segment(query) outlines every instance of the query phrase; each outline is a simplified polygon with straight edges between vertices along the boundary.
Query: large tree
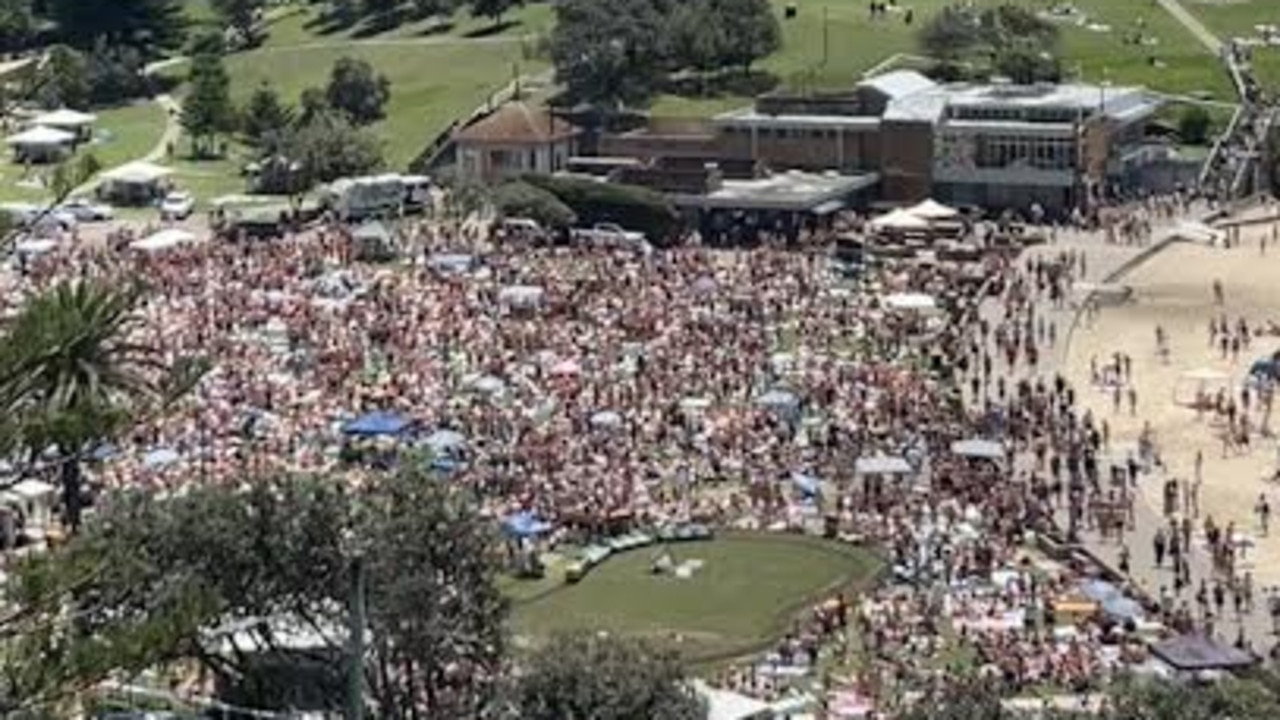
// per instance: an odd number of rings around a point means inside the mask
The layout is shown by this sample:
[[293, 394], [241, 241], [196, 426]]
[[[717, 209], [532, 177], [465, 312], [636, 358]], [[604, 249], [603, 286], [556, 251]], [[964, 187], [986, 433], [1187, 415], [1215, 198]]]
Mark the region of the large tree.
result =
[[326, 90], [326, 99], [330, 107], [343, 113], [356, 125], [366, 125], [384, 117], [386, 104], [390, 98], [390, 82], [384, 75], [377, 73], [370, 63], [362, 59], [342, 57], [332, 67]]
[[[281, 627], [308, 628], [332, 641], [332, 649], [306, 658], [329, 668], [328, 677], [340, 677], [350, 656], [346, 651], [355, 587], [365, 588], [367, 648], [362, 664], [369, 698], [385, 718], [474, 718], [493, 701], [506, 649], [504, 635], [505, 602], [495, 584], [494, 525], [480, 516], [468, 493], [423, 474], [419, 463], [406, 463], [398, 472], [373, 476], [361, 490], [345, 490], [343, 482], [321, 477], [256, 478], [243, 489], [227, 486], [197, 488], [179, 496], [159, 497], [140, 490], [111, 498], [84, 531], [66, 546], [17, 569], [18, 599], [48, 611], [40, 627], [59, 627], [55, 599], [71, 593], [76, 597], [76, 632], [55, 647], [54, 634], [30, 631], [32, 655], [0, 657], [13, 665], [0, 668], [0, 699], [8, 676], [30, 684], [9, 690], [10, 697], [38, 689], [45, 699], [95, 682], [113, 670], [129, 671], [178, 658], [194, 658], [239, 692], [238, 699], [248, 706], [267, 707], [289, 695], [277, 682], [291, 676], [274, 672], [269, 681], [260, 674], [262, 654], [251, 651], [249, 644], [278, 653], [289, 648]], [[58, 682], [43, 687], [39, 679], [46, 662], [52, 662]], [[341, 690], [327, 697], [331, 709], [342, 701]], [[94, 662], [74, 663], [76, 657], [93, 658]]]
[[777, 51], [781, 46], [781, 30], [777, 17], [769, 0], [709, 0], [712, 22], [719, 39], [719, 60], [724, 65], [741, 68], [746, 73], [753, 63]]
[[381, 144], [378, 139], [366, 131], [353, 125], [344, 114], [322, 109], [299, 121], [293, 126], [264, 134], [260, 143], [260, 148], [264, 156], [285, 158], [296, 165], [303, 185], [326, 182], [342, 177], [364, 175], [381, 167], [383, 163]]
[[250, 141], [258, 143], [267, 133], [289, 127], [294, 121], [294, 110], [283, 102], [275, 88], [264, 82], [254, 90], [242, 112], [241, 129]]
[[161, 349], [139, 342], [135, 335], [140, 317], [135, 313], [143, 292], [135, 287], [121, 288], [103, 281], [65, 281], [27, 301], [0, 338], [0, 450], [26, 450], [31, 457], [41, 457], [48, 448], [55, 448], [66, 522], [73, 531], [79, 527], [85, 498], [81, 461], [98, 444], [115, 438], [141, 419], [162, 412], [194, 385], [204, 367], [200, 361], [183, 358], [168, 364]]
[[36, 35], [36, 21], [32, 6], [32, 0], [0, 0], [0, 51], [11, 52], [29, 48]]
[[707, 706], [692, 688], [674, 651], [660, 648], [641, 640], [609, 637], [605, 635], [583, 632], [557, 636], [530, 658], [516, 683], [516, 707], [521, 720], [563, 720], [573, 718], [590, 718], [594, 720], [706, 720]]
[[57, 33], [66, 42], [80, 48], [89, 48], [102, 38], [112, 44], [131, 45], [151, 54], [182, 47], [188, 23], [182, 0], [47, 0], [46, 8], [57, 27]]
[[60, 45], [51, 48], [47, 53], [45, 62], [39, 68], [34, 79], [34, 96], [44, 107], [65, 107], [83, 109], [88, 107], [92, 94], [89, 63], [87, 57], [82, 53], [68, 46]]
[[226, 71], [221, 55], [213, 52], [203, 52], [192, 58], [189, 76], [190, 89], [183, 101], [181, 118], [183, 128], [191, 139], [194, 154], [198, 157], [208, 155], [211, 149], [210, 144], [219, 134], [230, 131], [234, 125], [234, 108], [230, 95], [230, 79]]
[[523, 4], [523, 0], [469, 0], [472, 15], [489, 18], [493, 25], [499, 24], [504, 13], [513, 8]]
[[570, 99], [592, 104], [607, 110], [616, 110], [625, 106], [644, 104], [657, 89], [670, 60], [667, 5], [656, 0], [564, 0], [555, 5], [557, 21], [550, 38], [550, 49], [558, 81], [565, 85]]

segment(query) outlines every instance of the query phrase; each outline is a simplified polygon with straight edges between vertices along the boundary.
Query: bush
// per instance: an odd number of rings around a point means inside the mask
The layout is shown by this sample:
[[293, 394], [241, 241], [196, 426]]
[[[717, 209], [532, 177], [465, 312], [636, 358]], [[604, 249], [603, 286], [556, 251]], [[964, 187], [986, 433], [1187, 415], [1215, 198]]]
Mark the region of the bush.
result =
[[576, 178], [531, 175], [524, 178], [527, 183], [552, 194], [576, 214], [581, 225], [590, 225], [605, 222], [615, 223], [627, 229], [643, 232], [650, 241], [660, 244], [674, 237], [679, 228], [680, 218], [674, 206], [661, 194], [643, 187], [606, 183]]
[[493, 193], [493, 202], [500, 216], [505, 217], [523, 217], [533, 219], [545, 228], [552, 229], [565, 229], [577, 223], [577, 216], [572, 209], [563, 202], [553, 193], [525, 182], [513, 181], [499, 186]]
[[1207, 143], [1212, 123], [1212, 119], [1207, 110], [1198, 106], [1193, 106], [1186, 109], [1178, 119], [1178, 136], [1181, 143], [1189, 145], [1203, 145]]

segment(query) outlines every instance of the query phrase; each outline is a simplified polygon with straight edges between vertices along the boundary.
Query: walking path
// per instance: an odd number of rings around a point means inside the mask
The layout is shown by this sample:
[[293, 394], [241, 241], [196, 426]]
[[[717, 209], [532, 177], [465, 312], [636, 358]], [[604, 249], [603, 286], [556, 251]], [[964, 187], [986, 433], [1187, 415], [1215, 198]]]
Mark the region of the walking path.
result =
[[1183, 6], [1179, 0], [1158, 0], [1159, 4], [1180, 23], [1203, 45], [1216, 57], [1220, 57], [1223, 44], [1203, 23]]
[[[1160, 490], [1166, 478], [1162, 472], [1144, 473], [1135, 491], [1133, 523], [1122, 540], [1103, 538], [1095, 528], [1080, 531], [1080, 546], [1113, 569], [1117, 568], [1122, 545], [1127, 544], [1130, 555], [1130, 581], [1148, 597], [1159, 599], [1162, 588], [1173, 593], [1173, 574], [1168, 563], [1161, 569], [1154, 565], [1151, 545], [1156, 529], [1167, 525], [1166, 519], [1145, 498], [1160, 496]], [[1047, 258], [1065, 251], [1083, 253], [1087, 272], [1077, 280], [1094, 283], [1117, 281], [1116, 274], [1130, 271], [1152, 253], [1152, 248], [1106, 243], [1099, 234], [1068, 234], [1057, 242], [1032, 249], [1022, 257], [1022, 262], [1041, 257]], [[1010, 370], [992, 342], [988, 350], [1011, 388], [1020, 380], [1042, 378], [1049, 384], [1065, 367], [1074, 324], [1083, 320], [1076, 308], [1068, 303], [1057, 309], [1046, 300], [1036, 306], [1036, 315], [1056, 325], [1060, 340], [1043, 358], [1036, 370], [1028, 373], [1025, 362]], [[1256, 651], [1263, 654], [1271, 650], [1272, 625], [1267, 599], [1260, 586], [1254, 588], [1254, 608], [1237, 621], [1229, 609], [1215, 626], [1218, 639], [1232, 643], [1241, 629]], [[1176, 599], [1178, 604], [1185, 602], [1192, 605], [1197, 586], [1201, 580], [1216, 577], [1201, 537], [1199, 542], [1194, 540], [1189, 554], [1192, 582]], [[983, 301], [979, 314], [994, 327], [1003, 317], [1002, 300], [993, 298]], [[1031, 471], [1035, 459], [1028, 454], [1014, 460], [1014, 472]], [[1066, 507], [1060, 509], [1059, 526], [1066, 527]]]

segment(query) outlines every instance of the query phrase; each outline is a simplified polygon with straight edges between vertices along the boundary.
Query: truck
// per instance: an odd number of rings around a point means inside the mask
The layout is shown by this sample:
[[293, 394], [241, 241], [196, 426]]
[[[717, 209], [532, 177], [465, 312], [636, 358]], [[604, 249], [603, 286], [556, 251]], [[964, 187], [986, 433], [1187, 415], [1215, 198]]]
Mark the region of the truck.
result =
[[326, 187], [322, 194], [324, 206], [336, 214], [343, 221], [356, 222], [368, 219], [397, 217], [403, 214], [423, 211], [431, 202], [429, 177], [417, 175], [391, 174], [338, 179]]

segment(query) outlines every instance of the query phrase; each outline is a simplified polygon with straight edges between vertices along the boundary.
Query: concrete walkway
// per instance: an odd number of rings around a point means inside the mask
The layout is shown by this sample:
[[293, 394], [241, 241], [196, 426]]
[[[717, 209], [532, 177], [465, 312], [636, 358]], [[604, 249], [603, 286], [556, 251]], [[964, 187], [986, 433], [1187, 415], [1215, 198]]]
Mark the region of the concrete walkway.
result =
[[1182, 25], [1203, 45], [1216, 57], [1221, 57], [1223, 42], [1212, 32], [1194, 15], [1183, 6], [1179, 0], [1158, 0], [1159, 4]]
[[[1167, 561], [1162, 569], [1155, 566], [1151, 541], [1156, 529], [1167, 524], [1160, 511], [1147, 503], [1146, 498], [1159, 496], [1165, 477], [1161, 472], [1143, 474], [1135, 493], [1133, 529], [1125, 531], [1123, 544], [1127, 544], [1130, 554], [1130, 579], [1133, 585], [1152, 598], [1158, 598], [1162, 587], [1173, 593], [1173, 574]], [[1149, 248], [1127, 246], [1106, 243], [1099, 234], [1069, 234], [1054, 243], [1031, 249], [1021, 257], [1020, 264], [1031, 258], [1052, 256], [1067, 250], [1084, 254], [1087, 272], [1080, 280], [1086, 282], [1121, 281], [1116, 272], [1128, 272], [1138, 265]], [[1004, 375], [1009, 387], [1013, 388], [1019, 380], [1041, 378], [1048, 384], [1066, 364], [1073, 325], [1084, 321], [1070, 305], [1055, 309], [1045, 300], [1035, 307], [1036, 315], [1057, 326], [1058, 343], [1044, 354], [1035, 372], [1029, 372], [1024, 361], [1010, 371], [1000, 353], [989, 347], [997, 371]], [[1216, 623], [1216, 636], [1223, 641], [1232, 643], [1241, 627], [1257, 652], [1266, 655], [1274, 643], [1266, 596], [1261, 587], [1254, 587], [1254, 611], [1237, 621], [1228, 601], [1228, 609]], [[1192, 583], [1177, 599], [1177, 604], [1185, 601], [1196, 611], [1195, 592], [1201, 579], [1214, 579], [1210, 558], [1203, 544], [1202, 532], [1198, 527], [1189, 558]], [[1080, 546], [1114, 569], [1118, 566], [1122, 543], [1115, 539], [1103, 539], [1096, 530], [1081, 530]], [[987, 299], [978, 312], [994, 327], [1004, 318], [1001, 300]], [[1028, 455], [1014, 459], [1015, 472], [1032, 469], [1034, 460]], [[1066, 510], [1061, 508], [1058, 519], [1059, 527], [1066, 527]], [[1250, 565], [1245, 561], [1238, 564], [1241, 571]]]

